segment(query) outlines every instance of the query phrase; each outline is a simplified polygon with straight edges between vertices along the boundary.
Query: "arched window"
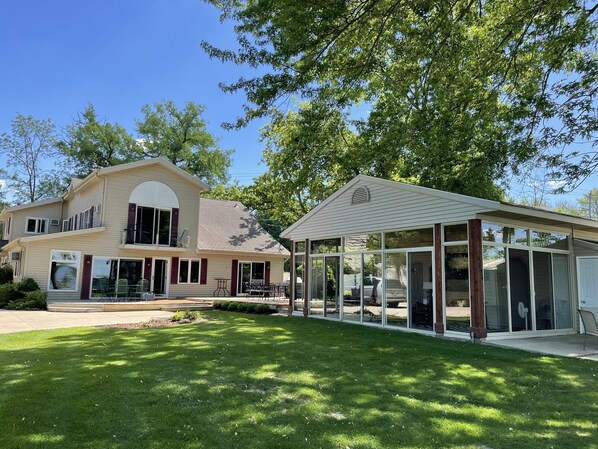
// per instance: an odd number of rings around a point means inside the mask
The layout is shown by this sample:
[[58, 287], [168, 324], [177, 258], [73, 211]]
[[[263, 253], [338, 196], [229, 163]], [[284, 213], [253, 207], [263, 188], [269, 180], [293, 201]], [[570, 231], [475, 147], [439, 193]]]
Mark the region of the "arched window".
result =
[[129, 205], [136, 205], [135, 214], [134, 237], [134, 243], [141, 244], [149, 244], [170, 245], [173, 232], [175, 233], [178, 226], [178, 214], [179, 202], [175, 193], [170, 187], [163, 183], [155, 181], [148, 181], [140, 184], [134, 189], [129, 198]]

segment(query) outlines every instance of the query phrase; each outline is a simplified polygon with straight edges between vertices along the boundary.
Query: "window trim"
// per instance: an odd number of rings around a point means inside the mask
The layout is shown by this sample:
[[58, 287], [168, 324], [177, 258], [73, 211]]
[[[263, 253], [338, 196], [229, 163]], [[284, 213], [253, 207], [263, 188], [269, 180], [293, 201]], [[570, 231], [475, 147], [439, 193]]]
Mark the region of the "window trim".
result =
[[[189, 258], [179, 258], [178, 273], [178, 284], [184, 284], [199, 285], [201, 278], [201, 259]], [[198, 262], [198, 278], [197, 282], [191, 282], [191, 273], [192, 272], [191, 267], [193, 262]], [[181, 263], [184, 261], [189, 264], [187, 272], [187, 280], [182, 282], [180, 276], [181, 272]]]
[[[49, 218], [27, 216], [25, 220], [25, 234], [35, 235], [46, 234], [48, 233], [49, 222]], [[35, 220], [36, 222], [35, 228], [37, 230], [33, 232], [28, 231], [28, 228], [29, 220]], [[39, 227], [39, 224], [43, 222], [44, 224], [44, 232], [40, 232], [38, 231]]]
[[[79, 282], [81, 275], [81, 266], [82, 260], [81, 255], [81, 251], [65, 250], [55, 249], [51, 249], [50, 253], [47, 290], [49, 292], [79, 292]], [[66, 253], [77, 254], [77, 274], [75, 280], [75, 289], [56, 289], [52, 288], [51, 276], [52, 276], [53, 253]]]

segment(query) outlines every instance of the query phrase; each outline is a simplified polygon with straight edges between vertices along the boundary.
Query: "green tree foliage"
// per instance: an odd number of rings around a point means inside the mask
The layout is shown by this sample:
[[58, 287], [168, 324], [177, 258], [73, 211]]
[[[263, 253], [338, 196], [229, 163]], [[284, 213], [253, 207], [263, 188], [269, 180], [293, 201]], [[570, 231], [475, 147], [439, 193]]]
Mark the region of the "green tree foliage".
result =
[[48, 170], [43, 167], [44, 160], [52, 159], [56, 155], [55, 138], [55, 126], [50, 119], [42, 120], [18, 114], [11, 124], [11, 134], [3, 133], [0, 137], [0, 152], [6, 159], [6, 171], [8, 175], [6, 182], [8, 187], [12, 192], [17, 203], [32, 202], [53, 196], [60, 187], [56, 182], [56, 175], [52, 170]]
[[143, 106], [141, 110], [144, 119], [137, 121], [137, 132], [142, 139], [145, 153], [151, 157], [163, 157], [209, 184], [214, 184], [228, 181], [228, 171], [231, 164], [232, 151], [219, 149], [217, 140], [207, 131], [205, 122], [202, 117], [204, 106], [191, 102], [187, 102], [183, 109], [178, 109], [175, 103], [169, 99], [162, 102]]
[[76, 118], [75, 122], [67, 127], [66, 138], [58, 142], [57, 146], [66, 158], [66, 166], [72, 176], [83, 178], [97, 169], [139, 160], [144, 157], [142, 147], [135, 140], [122, 126], [99, 120], [93, 105], [88, 104], [84, 111]]
[[591, 219], [598, 220], [598, 188], [592, 188], [589, 192], [585, 193], [578, 201], [578, 208], [581, 212], [581, 215]]
[[203, 47], [211, 57], [266, 69], [263, 75], [224, 86], [226, 92], [244, 91], [247, 97], [246, 114], [235, 124], [240, 127], [253, 118], [265, 116], [291, 95], [328, 105], [331, 110], [353, 111], [367, 109], [359, 123], [360, 143], [356, 157], [367, 172], [386, 177], [413, 177], [421, 185], [496, 199], [502, 193], [496, 185], [510, 171], [516, 171], [521, 163], [557, 144], [596, 135], [596, 112], [596, 6], [586, 8], [583, 0], [457, 0], [449, 2], [424, 0], [405, 2], [394, 0], [316, 0], [308, 2], [289, 0], [240, 2], [236, 0], [210, 0], [222, 10], [222, 20], [234, 20], [239, 46], [235, 51], [218, 49], [204, 42]]

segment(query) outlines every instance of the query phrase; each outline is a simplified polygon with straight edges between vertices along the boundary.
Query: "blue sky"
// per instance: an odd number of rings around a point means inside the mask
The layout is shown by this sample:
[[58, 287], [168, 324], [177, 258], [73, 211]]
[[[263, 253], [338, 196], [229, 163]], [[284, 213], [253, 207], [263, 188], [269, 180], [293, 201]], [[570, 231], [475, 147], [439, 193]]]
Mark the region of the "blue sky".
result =
[[259, 129], [265, 122], [251, 124], [248, 128], [237, 131], [226, 131], [219, 126], [225, 121], [232, 121], [241, 113], [242, 95], [223, 94], [217, 83], [235, 81], [240, 75], [251, 76], [250, 70], [209, 59], [200, 47], [200, 42], [205, 39], [219, 46], [234, 48], [235, 38], [231, 24], [221, 25], [217, 9], [198, 0], [53, 0], [2, 0], [0, 11], [0, 52], [3, 67], [0, 71], [0, 133], [10, 131], [10, 121], [19, 113], [37, 118], [51, 118], [60, 129], [71, 123], [76, 115], [90, 102], [95, 106], [99, 116], [111, 122], [118, 122], [130, 131], [134, 131], [134, 120], [141, 117], [140, 108], [145, 104], [171, 99], [181, 106], [188, 100], [206, 105], [205, 117], [210, 132], [219, 137], [222, 148], [235, 150], [231, 174], [243, 183], [249, 183], [253, 177], [266, 170], [261, 161], [262, 147], [259, 141]]
[[[235, 37], [231, 23], [220, 24], [218, 10], [200, 0], [1, 0], [0, 11], [0, 133], [10, 131], [10, 121], [19, 113], [37, 118], [51, 118], [61, 130], [91, 101], [101, 119], [119, 123], [133, 133], [141, 106], [172, 98], [180, 107], [187, 101], [195, 101], [206, 106], [205, 118], [210, 132], [219, 138], [221, 147], [235, 150], [231, 176], [246, 185], [266, 168], [260, 161], [263, 147], [259, 140], [259, 129], [266, 121], [255, 122], [240, 131], [228, 131], [221, 128], [221, 122], [232, 121], [240, 114], [244, 98], [242, 94], [225, 94], [218, 87], [218, 82], [234, 82], [241, 76], [253, 76], [249, 69], [209, 59], [199, 45], [203, 39], [223, 48], [235, 48]], [[553, 203], [561, 199], [572, 201], [595, 186], [598, 177], [594, 176], [572, 194], [557, 198], [551, 195], [548, 200]], [[520, 198], [521, 186], [514, 184], [511, 195]]]

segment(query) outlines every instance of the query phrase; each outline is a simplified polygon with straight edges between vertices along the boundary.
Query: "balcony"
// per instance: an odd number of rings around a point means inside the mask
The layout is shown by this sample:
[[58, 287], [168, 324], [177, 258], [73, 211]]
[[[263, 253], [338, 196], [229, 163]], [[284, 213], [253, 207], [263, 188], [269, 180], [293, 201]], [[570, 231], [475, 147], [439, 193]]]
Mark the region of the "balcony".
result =
[[120, 248], [127, 248], [159, 250], [185, 250], [189, 248], [190, 242], [190, 237], [188, 229], [183, 229], [174, 240], [169, 232], [158, 232], [154, 235], [149, 234], [145, 231], [134, 228], [128, 228], [122, 230]]

